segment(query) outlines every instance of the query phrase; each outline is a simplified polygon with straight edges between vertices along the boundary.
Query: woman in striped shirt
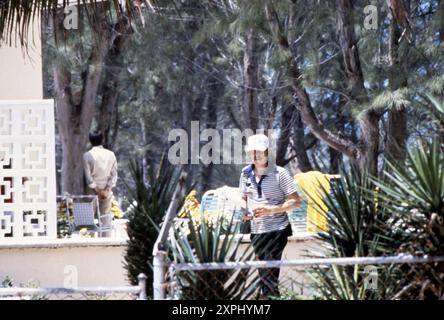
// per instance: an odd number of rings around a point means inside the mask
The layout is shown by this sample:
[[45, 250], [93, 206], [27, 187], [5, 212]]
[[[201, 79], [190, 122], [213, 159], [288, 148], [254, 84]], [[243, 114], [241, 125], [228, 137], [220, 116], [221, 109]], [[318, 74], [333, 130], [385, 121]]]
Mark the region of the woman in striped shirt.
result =
[[[266, 135], [261, 134], [250, 136], [245, 149], [253, 163], [242, 169], [240, 180], [240, 190], [243, 195], [247, 214], [244, 219], [251, 221], [251, 240], [256, 256], [261, 260], [280, 260], [288, 239], [292, 232], [286, 211], [299, 207], [300, 203], [296, 185], [289, 173], [284, 168], [272, 164], [269, 160], [269, 141]], [[280, 268], [258, 269], [261, 280], [261, 299], [279, 295], [278, 284]]]

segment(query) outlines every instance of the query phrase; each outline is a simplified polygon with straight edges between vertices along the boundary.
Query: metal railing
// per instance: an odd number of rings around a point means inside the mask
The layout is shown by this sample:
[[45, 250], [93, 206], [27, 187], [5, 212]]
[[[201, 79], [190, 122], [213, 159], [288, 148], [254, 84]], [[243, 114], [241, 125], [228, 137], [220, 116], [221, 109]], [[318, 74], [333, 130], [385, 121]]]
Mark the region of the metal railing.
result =
[[444, 256], [419, 256], [405, 255], [401, 254], [396, 256], [376, 257], [361, 257], [339, 258], [320, 258], [304, 259], [290, 260], [268, 261], [251, 261], [229, 262], [193, 263], [189, 263], [171, 264], [170, 270], [180, 271], [191, 270], [213, 270], [236, 269], [259, 268], [274, 268], [291, 267], [314, 266], [330, 266], [337, 265], [341, 266], [350, 265], [377, 265], [392, 264], [415, 263], [423, 263], [444, 262]]
[[140, 274], [138, 277], [138, 286], [99, 287], [67, 288], [62, 287], [42, 288], [14, 287], [0, 288], [0, 300], [19, 300], [23, 299], [28, 300], [48, 300], [52, 299], [59, 300], [73, 299], [77, 300], [88, 299], [105, 300], [103, 299], [117, 300], [115, 299], [121, 300], [127, 298], [131, 300], [147, 300], [146, 289], [146, 280], [147, 278], [145, 274]]
[[[229, 299], [257, 299], [260, 295], [260, 287], [256, 284], [264, 274], [271, 273], [273, 269], [280, 269], [280, 275], [277, 284], [279, 293], [274, 299], [285, 299], [285, 294], [293, 299], [303, 297], [303, 299], [313, 299], [319, 295], [310, 273], [315, 267], [328, 273], [343, 272], [347, 268], [352, 268], [356, 273], [352, 281], [360, 280], [354, 284], [365, 289], [365, 282], [367, 277], [375, 276], [375, 274], [365, 274], [370, 271], [380, 269], [379, 276], [383, 276], [386, 271], [394, 265], [400, 265], [431, 264], [444, 262], [444, 256], [415, 256], [402, 254], [397, 256], [375, 257], [320, 258], [272, 261], [248, 261], [226, 262], [194, 263], [170, 263], [168, 274], [163, 284], [166, 291], [165, 299], [211, 299], [222, 300]], [[256, 290], [255, 295], [248, 294], [248, 290]], [[245, 284], [232, 284], [237, 281], [245, 282]], [[261, 277], [259, 270], [264, 270]], [[242, 289], [246, 294], [241, 294]]]

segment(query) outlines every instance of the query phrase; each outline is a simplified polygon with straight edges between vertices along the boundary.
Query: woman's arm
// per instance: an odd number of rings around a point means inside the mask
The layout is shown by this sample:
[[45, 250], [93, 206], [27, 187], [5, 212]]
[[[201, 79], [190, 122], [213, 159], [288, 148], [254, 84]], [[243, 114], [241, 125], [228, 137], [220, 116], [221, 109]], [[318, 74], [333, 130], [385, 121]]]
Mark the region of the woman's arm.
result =
[[264, 206], [258, 207], [253, 210], [254, 216], [257, 217], [265, 216], [288, 211], [297, 208], [301, 206], [301, 199], [296, 191], [288, 196], [286, 201], [283, 203], [279, 205], [268, 206]]

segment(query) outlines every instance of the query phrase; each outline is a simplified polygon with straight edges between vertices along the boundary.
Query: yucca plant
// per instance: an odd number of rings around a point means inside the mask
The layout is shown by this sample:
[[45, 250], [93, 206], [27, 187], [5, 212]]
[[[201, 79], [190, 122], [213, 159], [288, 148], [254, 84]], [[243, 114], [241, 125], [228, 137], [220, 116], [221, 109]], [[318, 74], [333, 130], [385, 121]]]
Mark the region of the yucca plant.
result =
[[[179, 228], [175, 230], [174, 236], [170, 238], [170, 249], [175, 263], [190, 263], [247, 261], [254, 259], [254, 253], [249, 243], [242, 249], [241, 245], [242, 236], [238, 234], [240, 226], [239, 222], [232, 228], [222, 228], [226, 223], [224, 215], [220, 215], [213, 220], [202, 217], [198, 223], [195, 219], [188, 219], [188, 227], [186, 232]], [[179, 298], [184, 299], [233, 300], [254, 298], [259, 289], [259, 279], [257, 271], [253, 269], [244, 269], [238, 270], [230, 269], [228, 270], [213, 270], [193, 271], [189, 270], [177, 272], [176, 277], [179, 289]], [[232, 218], [228, 225], [233, 225], [235, 223]]]
[[[130, 163], [130, 171], [132, 179], [132, 183], [127, 185], [131, 207], [128, 211], [128, 220], [127, 230], [129, 239], [125, 257], [125, 267], [128, 272], [128, 277], [133, 286], [138, 283], [137, 276], [141, 273], [147, 274], [147, 283], [152, 283], [152, 258], [153, 247], [159, 233], [160, 225], [172, 198], [174, 190], [177, 184], [179, 174], [164, 156], [161, 161], [157, 171], [152, 170], [148, 172], [148, 176], [145, 180], [144, 173], [144, 169], [140, 163], [135, 161]], [[147, 286], [147, 294], [152, 296], [152, 286]]]
[[[318, 238], [326, 244], [327, 255], [333, 257], [357, 257], [376, 256], [392, 253], [395, 241], [390, 235], [389, 215], [383, 207], [377, 204], [378, 195], [375, 191], [367, 174], [353, 168], [347, 173], [342, 169], [341, 177], [333, 182], [331, 191], [323, 198], [329, 212], [323, 212], [327, 217], [329, 231], [318, 234]], [[397, 281], [390, 267], [384, 268], [383, 272], [379, 272], [378, 290], [372, 291], [365, 287], [365, 266], [355, 265], [348, 266], [313, 267], [308, 272], [314, 282], [314, 291], [317, 297], [323, 299], [355, 300], [360, 299], [376, 299], [385, 298], [393, 286], [386, 280]], [[373, 195], [372, 199], [367, 196], [369, 192]]]
[[[384, 181], [376, 180], [375, 184], [380, 188], [381, 205], [394, 213], [393, 224], [393, 231], [402, 236], [402, 244], [397, 248], [397, 252], [418, 255], [444, 256], [444, 157], [443, 148], [436, 138], [432, 142], [419, 142], [408, 152], [407, 165], [400, 165], [394, 162], [388, 162], [388, 166], [384, 173]], [[395, 296], [396, 298], [411, 299], [418, 299], [433, 298], [444, 299], [444, 263], [435, 263], [434, 264], [404, 265], [400, 269], [403, 273], [403, 287]]]

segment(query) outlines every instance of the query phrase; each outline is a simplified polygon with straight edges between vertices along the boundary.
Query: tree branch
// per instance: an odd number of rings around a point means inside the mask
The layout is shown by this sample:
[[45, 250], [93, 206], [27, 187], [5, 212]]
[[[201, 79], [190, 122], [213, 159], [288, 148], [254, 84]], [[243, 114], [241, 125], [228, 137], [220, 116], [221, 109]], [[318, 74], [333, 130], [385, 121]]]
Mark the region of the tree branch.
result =
[[293, 90], [293, 96], [296, 101], [296, 106], [300, 113], [301, 117], [304, 122], [312, 131], [315, 136], [333, 148], [343, 153], [352, 158], [356, 158], [358, 154], [358, 149], [350, 140], [346, 140], [333, 133], [327, 129], [316, 115], [313, 109], [308, 95], [301, 83], [301, 74], [295, 58], [295, 54], [291, 49], [286, 36], [283, 33], [279, 25], [277, 14], [273, 6], [272, 1], [267, 1], [265, 5], [265, 12], [268, 23], [272, 33], [273, 39], [288, 55], [287, 64], [287, 69], [291, 82], [291, 86]]

